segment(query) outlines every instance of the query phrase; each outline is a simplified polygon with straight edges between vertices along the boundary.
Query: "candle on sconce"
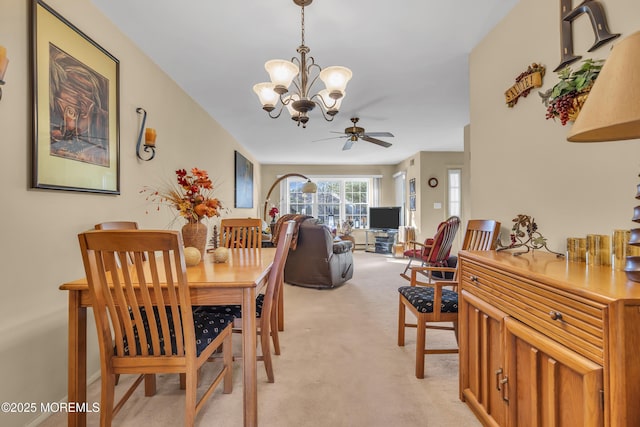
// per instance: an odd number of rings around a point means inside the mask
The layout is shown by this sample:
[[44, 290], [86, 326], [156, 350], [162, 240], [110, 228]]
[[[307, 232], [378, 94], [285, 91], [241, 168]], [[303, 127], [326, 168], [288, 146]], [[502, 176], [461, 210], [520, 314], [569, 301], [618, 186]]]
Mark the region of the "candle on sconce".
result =
[[151, 128], [146, 128], [145, 131], [145, 146], [155, 146], [156, 136], [157, 136], [156, 131], [155, 129]]
[[4, 80], [4, 75], [6, 71], [8, 65], [9, 59], [8, 61], [6, 49], [5, 47], [0, 45], [0, 80]]

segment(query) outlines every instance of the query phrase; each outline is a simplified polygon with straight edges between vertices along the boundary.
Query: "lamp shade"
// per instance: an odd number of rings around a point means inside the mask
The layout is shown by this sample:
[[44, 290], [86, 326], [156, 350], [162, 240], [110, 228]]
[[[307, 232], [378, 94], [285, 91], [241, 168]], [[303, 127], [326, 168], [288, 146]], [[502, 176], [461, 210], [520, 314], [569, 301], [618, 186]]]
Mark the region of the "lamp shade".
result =
[[307, 194], [310, 193], [316, 193], [317, 191], [317, 184], [314, 183], [310, 180], [308, 180], [302, 187], [302, 192]]
[[253, 89], [259, 98], [260, 102], [263, 107], [269, 107], [273, 108], [278, 101], [279, 96], [274, 90], [274, 84], [269, 82], [263, 82], [265, 83], [260, 83], [253, 86]]
[[270, 60], [265, 63], [265, 68], [268, 73], [272, 83], [274, 84], [276, 88], [288, 88], [299, 71], [299, 67], [291, 61], [281, 60]]
[[300, 96], [298, 94], [294, 94], [284, 98], [284, 101], [288, 111], [291, 116], [294, 117], [298, 116], [300, 113], [293, 108], [293, 102], [299, 100], [300, 100]]
[[323, 106], [325, 106], [328, 111], [339, 111], [340, 107], [346, 93], [343, 91], [343, 96], [338, 99], [332, 98], [328, 89], [324, 89], [318, 92], [318, 94], [324, 103]]
[[615, 45], [600, 72], [582, 108], [569, 133], [567, 140], [573, 142], [594, 142], [624, 140], [640, 138], [640, 31], [627, 37]]
[[338, 98], [343, 96], [347, 85], [352, 76], [352, 72], [348, 68], [340, 66], [332, 66], [324, 69], [320, 72], [319, 76], [325, 85], [332, 98]]

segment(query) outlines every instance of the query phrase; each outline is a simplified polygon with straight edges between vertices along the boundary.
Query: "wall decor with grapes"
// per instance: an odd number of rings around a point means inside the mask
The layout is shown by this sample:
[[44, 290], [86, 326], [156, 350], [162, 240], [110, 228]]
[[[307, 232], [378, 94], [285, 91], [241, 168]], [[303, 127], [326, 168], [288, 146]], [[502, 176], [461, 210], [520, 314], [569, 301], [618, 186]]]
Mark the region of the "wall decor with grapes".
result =
[[515, 79], [516, 83], [505, 92], [505, 103], [511, 108], [516, 105], [520, 97], [527, 97], [533, 88], [541, 87], [543, 78], [545, 73], [545, 67], [536, 63], [533, 63]]
[[602, 67], [604, 60], [600, 60], [586, 59], [578, 69], [574, 70], [568, 66], [564, 68], [557, 73], [559, 77], [560, 81], [554, 86], [546, 92], [539, 92], [543, 103], [547, 107], [546, 114], [546, 119], [554, 119], [558, 118], [563, 126], [570, 121], [575, 121]]

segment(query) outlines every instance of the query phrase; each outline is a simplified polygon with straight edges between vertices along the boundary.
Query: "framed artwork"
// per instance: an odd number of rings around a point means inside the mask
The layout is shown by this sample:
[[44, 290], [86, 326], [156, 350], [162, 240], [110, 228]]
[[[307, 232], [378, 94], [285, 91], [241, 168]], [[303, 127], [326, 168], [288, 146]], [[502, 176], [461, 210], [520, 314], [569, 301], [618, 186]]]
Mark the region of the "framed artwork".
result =
[[32, 188], [115, 194], [120, 194], [119, 129], [119, 61], [42, 1], [36, 0], [32, 5], [33, 111]]
[[412, 211], [416, 211], [416, 195], [411, 193], [409, 201], [410, 206], [410, 210]]
[[409, 180], [409, 194], [412, 195], [416, 193], [416, 182], [415, 178], [413, 178]]
[[235, 150], [235, 201], [234, 208], [253, 208], [253, 164], [240, 153]]

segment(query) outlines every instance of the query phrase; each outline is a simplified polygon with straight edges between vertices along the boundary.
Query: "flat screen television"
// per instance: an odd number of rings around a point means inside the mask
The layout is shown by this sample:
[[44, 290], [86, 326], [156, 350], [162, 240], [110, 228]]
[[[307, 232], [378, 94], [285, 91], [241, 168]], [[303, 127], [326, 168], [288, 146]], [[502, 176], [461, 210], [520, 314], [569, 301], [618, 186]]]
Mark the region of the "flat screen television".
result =
[[386, 230], [397, 229], [400, 227], [401, 211], [401, 207], [369, 207], [369, 229], [375, 229]]

